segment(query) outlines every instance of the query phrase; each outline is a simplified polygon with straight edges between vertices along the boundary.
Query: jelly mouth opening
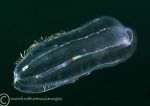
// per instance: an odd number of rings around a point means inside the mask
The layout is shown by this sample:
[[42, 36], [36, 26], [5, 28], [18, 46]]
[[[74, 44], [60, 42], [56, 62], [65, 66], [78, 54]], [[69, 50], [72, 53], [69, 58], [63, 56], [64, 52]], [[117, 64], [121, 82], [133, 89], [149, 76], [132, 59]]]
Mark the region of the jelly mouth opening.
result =
[[133, 31], [131, 29], [127, 28], [126, 30], [125, 28], [125, 34], [123, 38], [122, 37], [122, 41], [123, 45], [127, 46], [131, 45], [133, 38]]
[[131, 29], [127, 28], [126, 32], [128, 36], [128, 40], [131, 44], [133, 37], [133, 31]]

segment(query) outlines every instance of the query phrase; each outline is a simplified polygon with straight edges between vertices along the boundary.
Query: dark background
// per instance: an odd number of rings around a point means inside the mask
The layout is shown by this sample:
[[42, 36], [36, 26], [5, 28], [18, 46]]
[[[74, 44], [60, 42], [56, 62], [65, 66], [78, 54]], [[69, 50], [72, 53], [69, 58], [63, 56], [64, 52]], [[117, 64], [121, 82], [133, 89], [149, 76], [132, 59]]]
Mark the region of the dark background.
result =
[[[11, 101], [9, 106], [14, 105], [44, 105], [51, 106], [55, 105], [82, 106], [144, 106], [150, 106], [150, 46], [150, 28], [150, 3], [146, 1], [130, 0], [123, 1], [121, 0], [108, 0], [110, 1], [105, 0], [93, 1], [95, 0], [87, 1], [77, 1], [73, 0], [67, 1], [60, 0], [55, 2], [50, 0], [46, 1], [30, 0], [29, 2], [20, 0], [21, 1], [11, 0], [5, 0], [4, 2], [0, 1], [0, 43], [0, 93], [5, 93], [12, 97], [59, 97], [63, 98], [63, 101], [56, 102], [52, 101]], [[40, 94], [31, 95], [22, 93], [14, 89], [12, 84], [13, 80], [13, 71], [15, 66], [14, 63], [19, 56], [19, 53], [22, 52], [29, 47], [33, 40], [38, 40], [41, 35], [45, 37], [63, 30], [67, 31], [73, 29], [90, 20], [97, 17], [101, 16], [106, 15], [114, 17], [122, 22], [123, 24], [132, 28], [137, 32], [138, 40], [138, 46], [134, 56], [127, 61], [115, 67], [111, 68], [107, 68], [100, 70], [94, 71], [93, 73], [86, 77], [79, 79], [76, 83], [68, 85]]]

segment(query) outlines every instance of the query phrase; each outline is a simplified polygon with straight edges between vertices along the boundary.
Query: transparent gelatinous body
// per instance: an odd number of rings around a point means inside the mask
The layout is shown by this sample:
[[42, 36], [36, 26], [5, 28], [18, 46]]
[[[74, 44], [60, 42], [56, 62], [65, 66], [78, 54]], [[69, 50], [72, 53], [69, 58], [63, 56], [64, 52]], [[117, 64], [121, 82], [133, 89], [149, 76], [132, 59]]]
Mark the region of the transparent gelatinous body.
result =
[[131, 57], [135, 50], [136, 46], [136, 42], [137, 42], [135, 34], [132, 29], [124, 26], [117, 20], [111, 17], [107, 16], [103, 16], [90, 21], [80, 27], [70, 31], [63, 33], [58, 34], [58, 36], [54, 37], [49, 37], [49, 38], [32, 45], [24, 56], [21, 55], [22, 59], [20, 61], [17, 65], [14, 71], [14, 87], [18, 90], [27, 93], [39, 93], [47, 91], [69, 83], [73, 82], [80, 77], [86, 75], [97, 69], [101, 69], [105, 67], [111, 67], [116, 65], [126, 60]]

